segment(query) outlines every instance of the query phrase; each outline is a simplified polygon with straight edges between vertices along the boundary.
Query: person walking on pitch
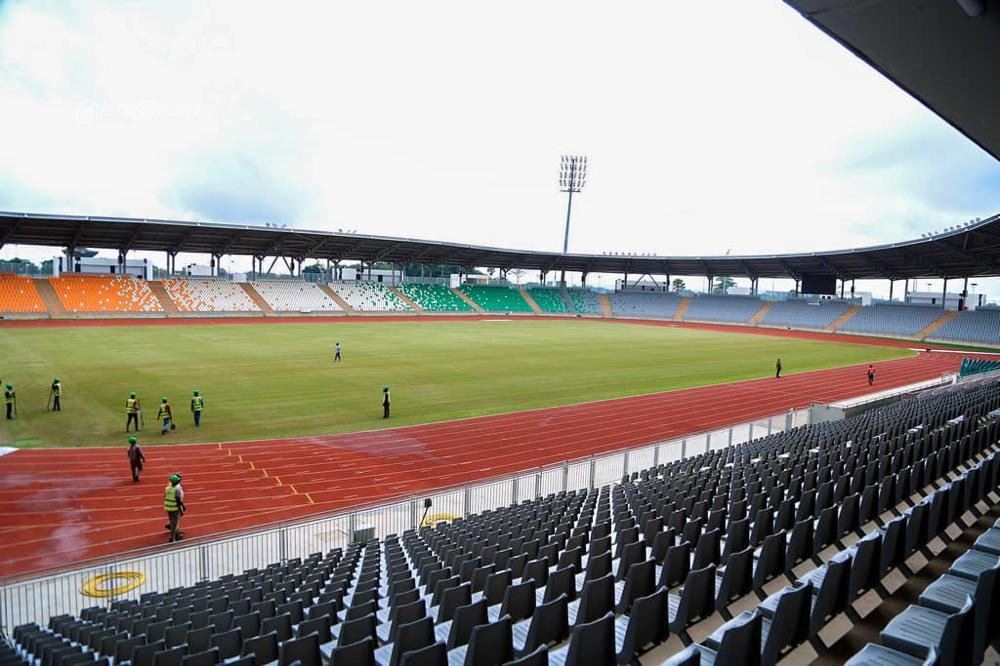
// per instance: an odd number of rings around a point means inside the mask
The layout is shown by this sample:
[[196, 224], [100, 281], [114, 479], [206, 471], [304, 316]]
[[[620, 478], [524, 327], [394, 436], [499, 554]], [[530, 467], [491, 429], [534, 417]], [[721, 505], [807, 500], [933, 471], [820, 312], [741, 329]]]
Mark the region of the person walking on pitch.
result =
[[170, 531], [169, 542], [172, 543], [181, 539], [183, 535], [179, 528], [179, 522], [186, 509], [183, 499], [183, 490], [181, 486], [181, 476], [178, 474], [174, 474], [169, 477], [169, 482], [165, 488], [164, 495], [164, 508], [167, 514], [168, 521], [165, 528]]
[[193, 392], [193, 396], [191, 400], [190, 407], [194, 417], [194, 423], [196, 427], [200, 427], [200, 421], [202, 412], [204, 405], [204, 399], [200, 395], [199, 390], [195, 389]]
[[132, 436], [128, 438], [129, 445], [128, 454], [133, 482], [139, 482], [145, 458], [141, 449], [137, 444], [137, 438]]
[[50, 400], [52, 404], [51, 411], [61, 411], [61, 385], [60, 378], [55, 377], [50, 388]]
[[341, 346], [338, 341], [335, 346], [335, 351], [334, 362], [342, 362], [341, 355]]
[[4, 395], [6, 407], [6, 418], [10, 421], [17, 414], [16, 406], [16, 394], [11, 383], [7, 383]]
[[127, 416], [126, 429], [127, 434], [129, 431], [129, 427], [134, 423], [136, 432], [140, 430], [140, 426], [141, 406], [135, 392], [131, 392], [126, 401], [126, 412]]
[[390, 414], [390, 394], [388, 386], [384, 386], [383, 391], [383, 399], [382, 403], [384, 410], [383, 418], [385, 419], [389, 418]]
[[162, 421], [161, 435], [166, 434], [168, 430], [176, 429], [172, 421], [172, 411], [166, 396], [162, 396], [161, 399], [161, 404], [158, 411], [157, 420]]
[[776, 378], [780, 378], [782, 369], [782, 363], [780, 357], [776, 360], [775, 366], [776, 372], [775, 376]]

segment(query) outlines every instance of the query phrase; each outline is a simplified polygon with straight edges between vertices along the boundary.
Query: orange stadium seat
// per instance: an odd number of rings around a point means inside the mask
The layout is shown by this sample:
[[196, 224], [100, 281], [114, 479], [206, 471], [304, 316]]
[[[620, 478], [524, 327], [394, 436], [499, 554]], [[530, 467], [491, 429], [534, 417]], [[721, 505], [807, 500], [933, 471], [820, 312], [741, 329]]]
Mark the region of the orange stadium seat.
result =
[[154, 312], [163, 312], [162, 307], [150, 290], [145, 281], [127, 276], [107, 276], [69, 274], [54, 278], [50, 278], [50, 282], [63, 306], [70, 312], [127, 312], [131, 313]]
[[44, 313], [47, 309], [37, 290], [33, 279], [8, 273], [0, 273], [0, 312], [13, 313]]

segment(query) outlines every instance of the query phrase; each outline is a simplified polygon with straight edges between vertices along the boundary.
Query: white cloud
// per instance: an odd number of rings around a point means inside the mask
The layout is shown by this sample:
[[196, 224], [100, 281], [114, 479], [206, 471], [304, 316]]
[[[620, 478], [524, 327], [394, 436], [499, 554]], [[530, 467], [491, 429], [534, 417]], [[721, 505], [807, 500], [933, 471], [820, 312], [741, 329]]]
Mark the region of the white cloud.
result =
[[[958, 203], [928, 202], [908, 178], [889, 178], [885, 169], [844, 168], [869, 153], [872, 144], [906, 135], [918, 144], [928, 132], [938, 137], [927, 150], [967, 150], [967, 140], [779, 1], [761, 0], [697, 3], [510, 2], [495, 6], [461, 2], [292, 3], [219, 2], [123, 3], [94, 1], [79, 9], [61, 3], [7, 2], [0, 10], [0, 209], [198, 219], [275, 219], [309, 228], [352, 228], [365, 232], [539, 249], [560, 249], [566, 202], [555, 186], [559, 153], [573, 151], [590, 155], [590, 179], [575, 205], [570, 248], [582, 251], [624, 250], [676, 254], [758, 253], [836, 248], [895, 240], [975, 215], [995, 213]], [[966, 159], [995, 170], [996, 164], [981, 153]]]

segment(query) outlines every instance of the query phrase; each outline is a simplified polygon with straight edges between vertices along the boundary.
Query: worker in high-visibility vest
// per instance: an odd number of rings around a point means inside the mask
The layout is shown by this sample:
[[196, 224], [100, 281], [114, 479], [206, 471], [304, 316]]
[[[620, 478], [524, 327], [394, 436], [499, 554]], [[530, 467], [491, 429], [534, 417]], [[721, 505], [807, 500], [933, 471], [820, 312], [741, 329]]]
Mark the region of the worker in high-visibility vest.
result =
[[191, 400], [190, 407], [194, 417], [194, 423], [196, 427], [200, 427], [201, 414], [204, 407], [204, 398], [200, 394], [199, 390], [195, 389]]
[[128, 438], [129, 447], [128, 454], [133, 482], [139, 482], [141, 473], [143, 469], [143, 464], [145, 460], [143, 452], [137, 443], [137, 438], [133, 436]]
[[166, 527], [170, 532], [169, 542], [174, 542], [181, 539], [183, 535], [179, 528], [179, 522], [186, 509], [183, 499], [183, 490], [181, 486], [181, 476], [177, 474], [170, 475], [169, 482], [165, 487], [164, 496], [164, 510], [166, 511], [168, 520]]
[[126, 412], [127, 416], [126, 431], [128, 434], [130, 426], [134, 423], [136, 431], [140, 431], [140, 421], [139, 417], [141, 410], [141, 406], [135, 392], [131, 392], [126, 401]]
[[166, 396], [161, 397], [161, 404], [158, 411], [157, 419], [162, 421], [161, 435], [166, 434], [167, 431], [175, 427], [172, 422], [172, 412]]
[[12, 384], [8, 383], [4, 392], [4, 396], [6, 407], [6, 417], [9, 421], [13, 418], [13, 414], [15, 409], [16, 393], [13, 388]]
[[61, 411], [61, 384], [60, 380], [57, 376], [53, 381], [50, 390], [52, 401], [52, 411]]

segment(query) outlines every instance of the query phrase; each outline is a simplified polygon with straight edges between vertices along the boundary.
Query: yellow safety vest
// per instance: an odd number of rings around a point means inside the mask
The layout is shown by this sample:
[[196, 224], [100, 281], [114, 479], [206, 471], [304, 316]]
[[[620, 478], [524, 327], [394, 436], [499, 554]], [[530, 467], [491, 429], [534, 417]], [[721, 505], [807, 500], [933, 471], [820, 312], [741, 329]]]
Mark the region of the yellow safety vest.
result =
[[61, 383], [54, 383], [52, 387], [53, 395], [57, 397], [61, 397]]
[[126, 413], [131, 414], [136, 413], [136, 406], [137, 400], [132, 398], [128, 398], [126, 402]]
[[199, 396], [192, 398], [191, 403], [193, 411], [202, 411], [203, 407], [203, 398]]
[[11, 390], [5, 390], [5, 404], [12, 404], [15, 396], [16, 395], [15, 391]]
[[176, 487], [171, 484], [168, 484], [165, 489], [164, 507], [165, 511], [170, 512], [178, 511], [179, 509], [176, 496]]
[[157, 419], [161, 420], [169, 417], [170, 415], [169, 411], [167, 410], [168, 404], [161, 404], [158, 412]]

